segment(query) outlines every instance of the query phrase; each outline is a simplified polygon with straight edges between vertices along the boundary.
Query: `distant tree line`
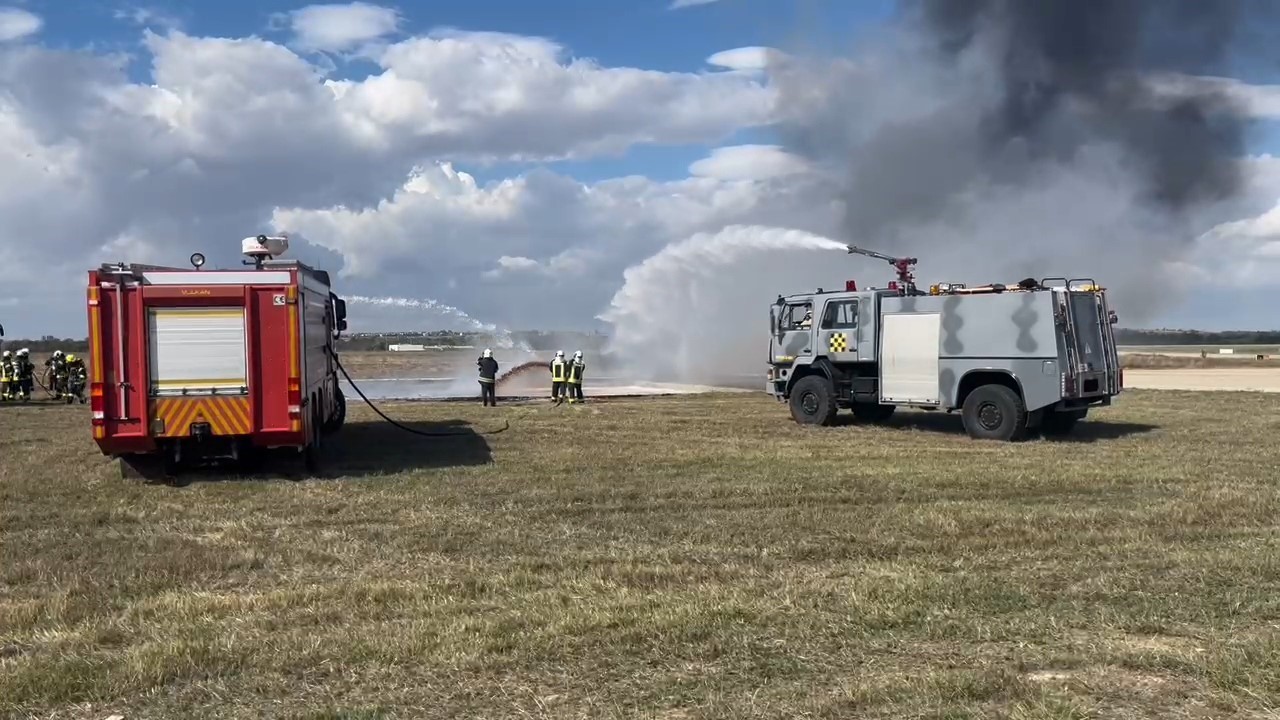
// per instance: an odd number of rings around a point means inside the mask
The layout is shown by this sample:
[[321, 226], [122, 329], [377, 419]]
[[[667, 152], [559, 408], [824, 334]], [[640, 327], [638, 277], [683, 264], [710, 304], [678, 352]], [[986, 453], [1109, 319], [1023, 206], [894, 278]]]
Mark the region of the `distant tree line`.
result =
[[0, 344], [6, 350], [16, 350], [20, 348], [28, 348], [32, 354], [46, 354], [51, 353], [55, 350], [62, 350], [68, 353], [85, 353], [88, 349], [88, 338], [75, 339], [54, 337], [46, 335], [39, 339], [18, 339], [0, 338]]
[[[341, 350], [346, 351], [387, 351], [391, 345], [410, 344], [432, 345], [445, 347], [468, 346], [476, 347], [496, 344], [496, 337], [487, 334], [446, 331], [397, 333], [359, 333], [344, 335], [341, 339]], [[518, 343], [523, 342], [534, 350], [598, 350], [603, 347], [605, 336], [593, 333], [518, 331], [510, 334], [512, 340]]]
[[1117, 344], [1126, 345], [1263, 345], [1280, 344], [1280, 331], [1235, 331], [1213, 332], [1190, 330], [1142, 330], [1117, 328], [1115, 332]]

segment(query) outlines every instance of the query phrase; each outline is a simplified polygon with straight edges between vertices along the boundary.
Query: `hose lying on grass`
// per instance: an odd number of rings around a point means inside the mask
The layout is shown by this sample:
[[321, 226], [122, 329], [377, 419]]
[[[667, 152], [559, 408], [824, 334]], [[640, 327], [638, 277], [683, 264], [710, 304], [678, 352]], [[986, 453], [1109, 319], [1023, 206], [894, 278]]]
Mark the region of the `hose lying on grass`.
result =
[[504, 425], [500, 429], [477, 433], [473, 431], [463, 432], [437, 432], [420, 430], [406, 426], [389, 417], [368, 398], [350, 376], [335, 353], [330, 350], [330, 354], [339, 370], [363, 401], [377, 414], [384, 420], [399, 429], [412, 434], [428, 437], [446, 437], [476, 434], [481, 435], [490, 435], [499, 433], [509, 429], [509, 421], [504, 420]]

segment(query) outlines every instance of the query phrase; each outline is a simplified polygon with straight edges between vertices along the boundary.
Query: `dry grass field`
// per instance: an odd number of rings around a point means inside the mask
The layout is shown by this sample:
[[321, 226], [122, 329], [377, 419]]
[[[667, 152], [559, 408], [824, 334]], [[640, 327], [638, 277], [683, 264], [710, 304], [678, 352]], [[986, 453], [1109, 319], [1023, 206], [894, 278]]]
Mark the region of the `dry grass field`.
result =
[[354, 404], [325, 478], [294, 482], [272, 473], [246, 478], [202, 474], [180, 487], [125, 482], [90, 442], [84, 406], [0, 407], [0, 713], [13, 718], [458, 718], [1260, 717], [1280, 706], [1280, 443], [1280, 403], [1274, 395], [1129, 391], [1116, 407], [1091, 415], [1074, 439], [1009, 445], [970, 441], [954, 417], [907, 412], [885, 427], [802, 428], [761, 394], [593, 402], [583, 406], [433, 404], [389, 405], [388, 413], [424, 428], [453, 428], [455, 438], [405, 436]]

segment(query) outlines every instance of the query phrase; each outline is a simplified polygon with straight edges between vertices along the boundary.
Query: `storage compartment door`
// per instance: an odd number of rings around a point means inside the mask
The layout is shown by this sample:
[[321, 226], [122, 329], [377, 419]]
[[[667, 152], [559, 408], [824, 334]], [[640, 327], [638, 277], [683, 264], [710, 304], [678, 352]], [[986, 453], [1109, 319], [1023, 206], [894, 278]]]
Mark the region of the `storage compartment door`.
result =
[[882, 316], [882, 326], [880, 368], [880, 394], [882, 402], [903, 403], [936, 404], [940, 402], [939, 371], [940, 313], [911, 313], [907, 314], [886, 314]]
[[247, 376], [245, 315], [242, 307], [200, 308], [150, 308], [148, 314], [152, 396], [229, 395], [247, 394]]

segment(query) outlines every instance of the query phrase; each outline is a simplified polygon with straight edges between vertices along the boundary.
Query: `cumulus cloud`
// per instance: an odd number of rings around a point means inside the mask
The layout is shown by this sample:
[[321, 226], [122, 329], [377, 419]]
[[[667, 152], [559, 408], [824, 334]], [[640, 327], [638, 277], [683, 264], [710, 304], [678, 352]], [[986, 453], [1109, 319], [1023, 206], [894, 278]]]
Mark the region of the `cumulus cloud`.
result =
[[[499, 33], [441, 30], [392, 42], [370, 54], [372, 73], [333, 80], [303, 49], [258, 38], [208, 38], [180, 32], [143, 32], [142, 79], [124, 58], [13, 42], [0, 51], [0, 216], [6, 220], [0, 234], [0, 308], [38, 308], [40, 312], [3, 312], [9, 335], [84, 335], [84, 270], [114, 260], [182, 265], [193, 250], [204, 251], [212, 267], [239, 265], [239, 238], [268, 229], [293, 232], [292, 255], [332, 270], [343, 294], [432, 299], [481, 319], [517, 328], [589, 327], [623, 285], [626, 270], [697, 234], [717, 234], [728, 226], [768, 226], [840, 237], [849, 202], [841, 174], [833, 175], [819, 154], [798, 155], [766, 143], [713, 148], [741, 129], [765, 125], [822, 99], [819, 90], [790, 86], [786, 104], [779, 104], [773, 71], [784, 55], [744, 48], [711, 56], [715, 71], [676, 73], [607, 65], [577, 57], [548, 39]], [[757, 330], [761, 325], [757, 297], [856, 277], [887, 280], [889, 270], [843, 256], [773, 254], [686, 275], [699, 283], [686, 295]], [[702, 144], [710, 149], [681, 178], [661, 181], [630, 175], [585, 183], [547, 166], [503, 178], [493, 163], [596, 158], [645, 143]], [[1108, 191], [1105, 162], [1080, 184], [1034, 186], [1017, 216], [1006, 218], [1014, 232], [1053, 232], [1031, 219], [1055, 211], [1054, 198], [1072, 192], [1114, 212], [1126, 198]], [[1276, 204], [1280, 171], [1259, 159], [1248, 199], [1203, 220], [1204, 228], [1260, 215]], [[373, 313], [401, 313], [386, 323], [426, 329], [449, 324], [450, 318], [423, 310], [441, 305], [394, 303], [351, 307], [353, 330], [373, 320]], [[936, 274], [966, 253], [922, 234], [922, 276]], [[1105, 252], [1108, 213], [1093, 221], [1101, 239], [1082, 246], [1075, 237], [1060, 237], [1064, 252]], [[1006, 268], [990, 264], [971, 269], [985, 282]], [[849, 111], [874, 115], [877, 107], [852, 104]], [[722, 284], [733, 288], [723, 301], [711, 302]], [[834, 73], [866, 72], [836, 61]], [[1028, 258], [1006, 257], [1013, 268]]]
[[[192, 250], [203, 250], [213, 263], [235, 263], [237, 239], [265, 227], [275, 208], [377, 210], [403, 192], [414, 167], [442, 159], [473, 166], [500, 161], [550, 161], [619, 152], [637, 143], [711, 143], [744, 127], [769, 121], [773, 96], [765, 80], [726, 73], [668, 73], [569, 59], [563, 47], [544, 39], [503, 34], [442, 31], [393, 43], [378, 58], [379, 67], [368, 76], [334, 80], [288, 47], [258, 38], [206, 38], [175, 31], [159, 33], [142, 34], [151, 69], [145, 82], [131, 81], [124, 57], [19, 45], [0, 48], [0, 138], [0, 216], [7, 218], [1, 242], [7, 261], [0, 269], [0, 296], [29, 300], [57, 315], [11, 322], [10, 332], [74, 331], [82, 323], [79, 302], [84, 269], [105, 260], [166, 258], [181, 263]], [[567, 178], [548, 174], [507, 182], [513, 189], [531, 182], [546, 198], [591, 194]], [[342, 262], [354, 273], [383, 261], [380, 252], [347, 247], [346, 257], [304, 243], [299, 250]], [[460, 175], [450, 193], [500, 206], [504, 190], [472, 196]], [[491, 270], [501, 251], [481, 256], [477, 247], [461, 269]], [[409, 226], [410, 237], [367, 240], [396, 246], [424, 242], [432, 233]], [[584, 262], [570, 255], [557, 261], [559, 269], [572, 269]], [[549, 262], [551, 255], [505, 252]], [[38, 282], [29, 270], [42, 268]]]
[[0, 7], [0, 42], [8, 42], [22, 39], [37, 33], [43, 28], [43, 19], [39, 16], [24, 9], [13, 7]]
[[115, 19], [125, 21], [136, 26], [166, 30], [182, 29], [183, 23], [182, 18], [167, 9], [149, 6], [130, 6], [115, 10], [113, 14]]
[[1274, 287], [1280, 283], [1280, 199], [1270, 208], [1256, 216], [1219, 223], [1198, 237], [1193, 257], [1183, 268], [1189, 277], [1216, 284], [1239, 287]]
[[[713, 231], [733, 222], [776, 224], [827, 233], [835, 229], [841, 208], [831, 198], [829, 185], [816, 176], [737, 178], [692, 177], [664, 183], [632, 176], [585, 184], [543, 169], [481, 186], [471, 176], [443, 163], [417, 168], [401, 188], [375, 208], [280, 208], [273, 214], [272, 227], [294, 233], [345, 258], [338, 278], [352, 286], [375, 282], [388, 293], [431, 295], [489, 318], [526, 327], [584, 325], [610, 300], [624, 269], [693, 233]], [[448, 287], [450, 279], [462, 279], [458, 287]]]
[[690, 166], [691, 175], [731, 180], [736, 179], [762, 179], [808, 172], [812, 168], [805, 158], [789, 153], [776, 145], [739, 145], [715, 149], [709, 157], [697, 161]]
[[342, 53], [358, 49], [366, 44], [398, 32], [402, 21], [400, 14], [396, 9], [362, 2], [353, 2], [344, 4], [316, 4], [291, 11], [286, 15], [293, 34], [293, 44], [301, 50]]
[[762, 71], [769, 67], [785, 60], [788, 56], [784, 53], [773, 48], [753, 46], [732, 49], [715, 53], [707, 59], [707, 63], [714, 66], [740, 71]]
[[1230, 100], [1233, 105], [1252, 117], [1260, 119], [1280, 120], [1280, 85], [1258, 85], [1245, 83], [1235, 78], [1207, 76], [1194, 76], [1177, 73], [1160, 73], [1149, 76], [1149, 82], [1159, 101], [1168, 102], [1211, 93], [1216, 93]]

